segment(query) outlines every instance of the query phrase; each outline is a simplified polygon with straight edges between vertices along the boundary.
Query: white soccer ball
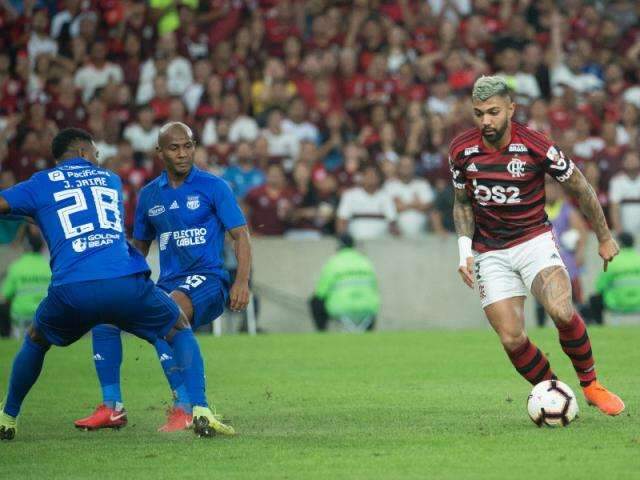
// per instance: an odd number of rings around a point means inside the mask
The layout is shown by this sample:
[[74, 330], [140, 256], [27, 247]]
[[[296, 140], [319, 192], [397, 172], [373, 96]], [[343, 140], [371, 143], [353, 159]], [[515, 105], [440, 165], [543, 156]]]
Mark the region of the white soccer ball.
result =
[[532, 390], [528, 398], [527, 406], [529, 415], [531, 419], [537, 426], [541, 427], [544, 425], [552, 427], [561, 426], [566, 426], [577, 417], [579, 410], [578, 404], [574, 393], [569, 386], [557, 380], [547, 380], [537, 384]]

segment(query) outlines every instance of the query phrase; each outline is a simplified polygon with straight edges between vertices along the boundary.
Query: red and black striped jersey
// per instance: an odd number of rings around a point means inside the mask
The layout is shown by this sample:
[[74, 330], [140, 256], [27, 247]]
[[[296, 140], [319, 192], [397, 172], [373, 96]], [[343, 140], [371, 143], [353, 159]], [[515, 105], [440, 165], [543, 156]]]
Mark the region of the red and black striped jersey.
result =
[[551, 229], [545, 210], [544, 176], [546, 172], [560, 182], [566, 181], [571, 175], [575, 167], [572, 161], [545, 135], [516, 122], [511, 123], [511, 142], [500, 150], [494, 150], [484, 145], [480, 131], [476, 128], [468, 130], [457, 136], [451, 143], [449, 153], [449, 162], [455, 189], [465, 189], [471, 201], [475, 219], [475, 230], [472, 247], [479, 252], [508, 248], [526, 241]]

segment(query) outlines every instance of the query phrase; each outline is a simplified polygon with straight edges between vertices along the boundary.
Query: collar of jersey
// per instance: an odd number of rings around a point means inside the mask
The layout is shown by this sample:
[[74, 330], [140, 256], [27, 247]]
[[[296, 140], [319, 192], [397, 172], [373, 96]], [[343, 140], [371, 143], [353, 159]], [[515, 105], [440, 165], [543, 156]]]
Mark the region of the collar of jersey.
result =
[[81, 157], [74, 157], [65, 160], [61, 162], [58, 162], [57, 166], [59, 167], [65, 165], [78, 165], [76, 164], [94, 165], [89, 161]]
[[[169, 185], [168, 178], [166, 170], [164, 170], [161, 175], [160, 177], [159, 184], [162, 188]], [[193, 166], [190, 172], [186, 178], [185, 179], [184, 183], [191, 183], [196, 174], [196, 173], [198, 169], [194, 166]]]

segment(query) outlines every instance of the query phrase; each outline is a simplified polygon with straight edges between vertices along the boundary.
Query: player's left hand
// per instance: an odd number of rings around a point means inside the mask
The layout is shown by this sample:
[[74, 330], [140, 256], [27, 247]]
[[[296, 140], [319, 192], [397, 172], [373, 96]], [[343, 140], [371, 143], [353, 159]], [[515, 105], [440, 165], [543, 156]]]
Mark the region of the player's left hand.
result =
[[610, 238], [599, 243], [599, 253], [600, 257], [604, 260], [604, 271], [606, 272], [608, 267], [608, 263], [619, 253], [619, 249], [618, 245], [616, 241], [612, 236]]
[[248, 282], [240, 282], [236, 281], [232, 286], [230, 292], [230, 309], [233, 311], [241, 311], [245, 310], [248, 304], [250, 292]]

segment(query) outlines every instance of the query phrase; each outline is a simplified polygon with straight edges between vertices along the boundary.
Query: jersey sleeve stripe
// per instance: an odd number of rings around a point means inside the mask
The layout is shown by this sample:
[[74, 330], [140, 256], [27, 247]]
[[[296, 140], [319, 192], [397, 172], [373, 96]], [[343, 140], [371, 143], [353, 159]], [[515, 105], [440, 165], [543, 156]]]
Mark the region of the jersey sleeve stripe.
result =
[[476, 132], [475, 130], [471, 130], [471, 131], [462, 134], [458, 137], [455, 138], [451, 143], [450, 147], [450, 151], [452, 152], [463, 145], [475, 136]]
[[546, 152], [550, 143], [545, 137], [543, 137], [532, 135], [532, 132], [524, 130], [521, 132], [521, 136], [528, 142], [539, 148], [543, 153], [547, 153]]

